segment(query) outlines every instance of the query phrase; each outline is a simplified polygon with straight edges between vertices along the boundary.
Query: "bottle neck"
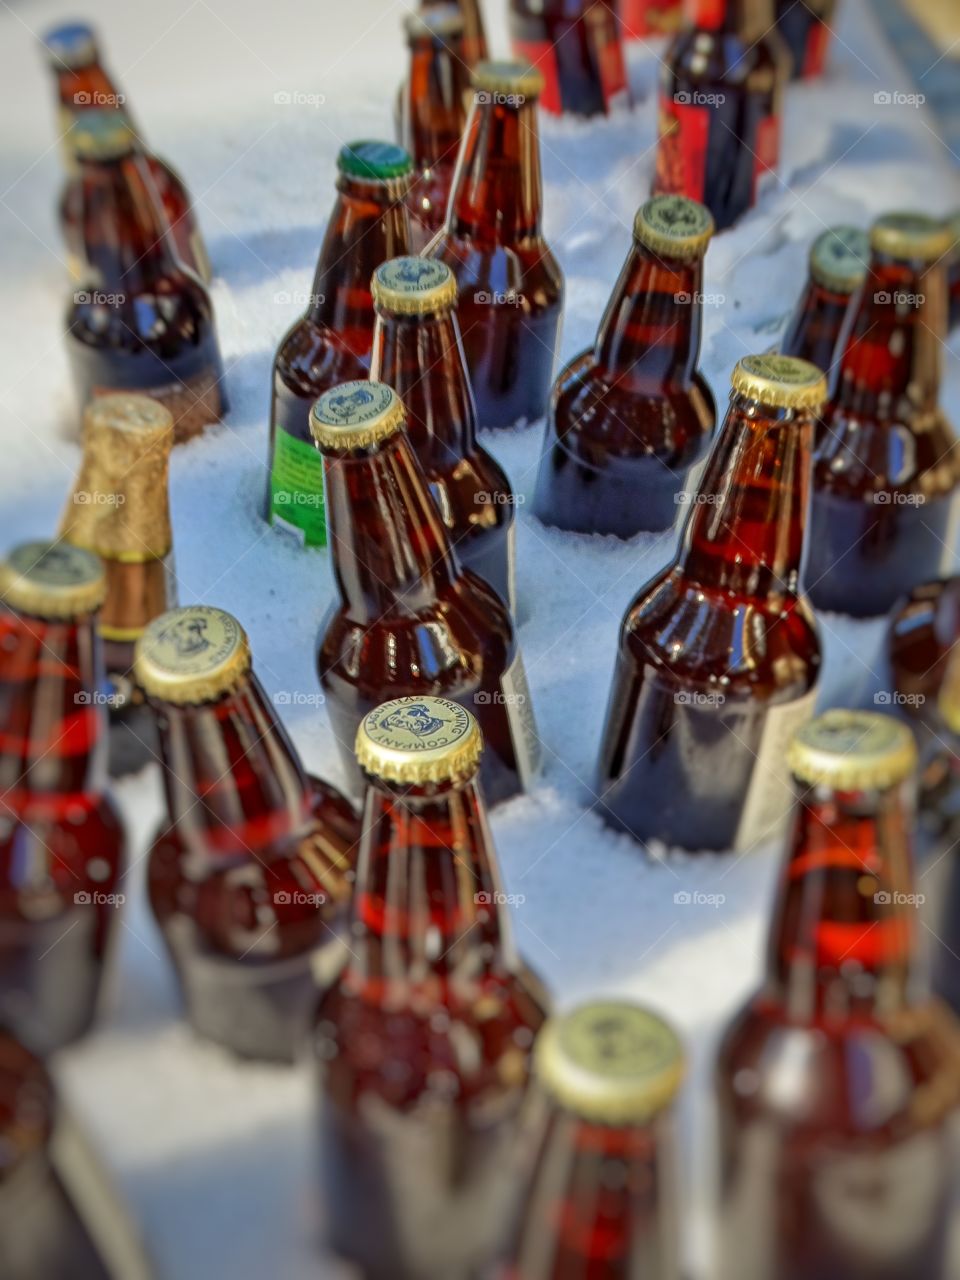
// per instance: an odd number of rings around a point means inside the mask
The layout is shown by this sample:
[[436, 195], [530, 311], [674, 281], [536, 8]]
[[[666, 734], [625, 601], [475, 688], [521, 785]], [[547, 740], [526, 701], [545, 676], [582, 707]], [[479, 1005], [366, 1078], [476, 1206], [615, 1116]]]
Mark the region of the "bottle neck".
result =
[[354, 622], [373, 622], [387, 615], [409, 616], [431, 606], [461, 573], [421, 468], [404, 433], [398, 432], [368, 452], [324, 456], [324, 488], [334, 572], [345, 608]]
[[764, 407], [742, 396], [734, 395], [725, 421], [711, 454], [683, 535], [678, 563], [686, 578], [702, 586], [762, 600], [798, 596], [804, 545], [813, 426], [810, 416]]
[[402, 129], [404, 145], [419, 167], [453, 166], [456, 161], [466, 116], [465, 101], [471, 83], [462, 37], [454, 37], [444, 41], [435, 41], [431, 36], [415, 39], [411, 46], [410, 74], [404, 91]]
[[83, 237], [86, 259], [93, 271], [96, 283], [124, 295], [148, 288], [158, 279], [182, 271], [156, 188], [145, 158], [131, 153], [115, 160], [83, 162], [81, 168]]
[[532, 99], [519, 104], [510, 104], [502, 95], [486, 94], [487, 102], [475, 101], [470, 113], [453, 183], [447, 217], [447, 232], [455, 237], [468, 237], [480, 246], [511, 244], [537, 239], [541, 237], [542, 191], [536, 100]]
[[595, 347], [595, 362], [612, 378], [652, 392], [667, 386], [688, 386], [695, 371], [700, 351], [702, 324], [702, 259], [690, 262], [661, 258], [641, 245], [633, 245], [602, 319]]
[[746, 41], [757, 41], [775, 26], [775, 0], [686, 0], [685, 14], [688, 24], [699, 29], [737, 35]]
[[851, 294], [832, 291], [811, 278], [809, 279], [779, 346], [780, 354], [811, 361], [831, 377], [836, 350], [844, 323], [850, 309]]
[[54, 71], [60, 108], [71, 115], [92, 109], [97, 110], [120, 109], [124, 99], [97, 58], [88, 63], [66, 67], [57, 65]]

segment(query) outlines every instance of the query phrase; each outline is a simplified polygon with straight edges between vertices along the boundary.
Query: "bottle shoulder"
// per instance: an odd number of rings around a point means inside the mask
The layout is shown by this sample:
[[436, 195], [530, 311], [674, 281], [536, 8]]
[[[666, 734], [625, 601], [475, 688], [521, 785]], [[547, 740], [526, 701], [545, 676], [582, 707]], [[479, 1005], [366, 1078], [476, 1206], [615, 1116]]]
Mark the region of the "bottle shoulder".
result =
[[668, 92], [675, 90], [680, 83], [698, 87], [705, 91], [711, 86], [748, 90], [773, 89], [783, 66], [783, 52], [772, 37], [763, 34], [757, 40], [746, 40], [734, 33], [696, 28], [689, 28], [678, 33], [664, 57], [662, 79], [663, 88]]
[[171, 342], [194, 347], [214, 334], [214, 323], [212, 306], [208, 293], [199, 280], [178, 268], [173, 268], [138, 287], [84, 284], [74, 293], [67, 310], [66, 325], [71, 336], [91, 346], [107, 345], [111, 348], [167, 347]]
[[326, 390], [340, 382], [367, 378], [367, 370], [363, 362], [326, 325], [314, 323], [308, 316], [302, 316], [288, 330], [279, 344], [274, 361], [274, 377], [300, 396], [309, 396], [315, 399]]
[[859, 412], [845, 404], [843, 398], [836, 397], [826, 410], [814, 457], [814, 476], [818, 488], [833, 491], [856, 491], [868, 494], [883, 492], [912, 492], [934, 496], [949, 492], [960, 484], [960, 442], [952, 425], [939, 407], [930, 412], [911, 414], [903, 400], [892, 406], [894, 411], [888, 416], [878, 417], [867, 409]]

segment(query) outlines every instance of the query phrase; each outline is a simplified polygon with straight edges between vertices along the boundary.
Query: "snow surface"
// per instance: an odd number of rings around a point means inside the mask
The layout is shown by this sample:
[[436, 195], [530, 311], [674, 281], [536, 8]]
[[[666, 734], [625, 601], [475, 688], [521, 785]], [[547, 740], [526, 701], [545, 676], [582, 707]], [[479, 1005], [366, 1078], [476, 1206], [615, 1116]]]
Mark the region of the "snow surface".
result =
[[[344, 140], [389, 134], [394, 88], [402, 73], [401, 2], [353, 0], [350, 5], [172, 0], [161, 7], [100, 0], [86, 8], [102, 32], [112, 66], [155, 150], [176, 163], [195, 196], [217, 275], [213, 290], [233, 407], [227, 425], [176, 451], [171, 486], [180, 599], [218, 604], [236, 613], [250, 632], [259, 673], [269, 690], [314, 695], [313, 640], [333, 587], [326, 552], [302, 553], [262, 522], [270, 364], [278, 339], [303, 306], [332, 195], [335, 153]], [[564, 1004], [598, 993], [630, 994], [675, 1020], [691, 1048], [691, 1080], [680, 1109], [686, 1167], [684, 1236], [693, 1274], [705, 1275], [710, 1118], [706, 1075], [716, 1033], [758, 979], [777, 850], [742, 857], [696, 857], [649, 863], [629, 839], [610, 834], [591, 810], [590, 784], [621, 614], [638, 587], [669, 558], [670, 537], [619, 542], [544, 531], [520, 506], [518, 575], [524, 652], [547, 763], [535, 792], [496, 811], [493, 824], [508, 892], [524, 897], [513, 913], [518, 944]], [[134, 835], [114, 994], [97, 1033], [57, 1062], [61, 1083], [92, 1130], [144, 1231], [161, 1277], [180, 1280], [334, 1277], [341, 1272], [310, 1251], [310, 1082], [301, 1072], [240, 1065], [193, 1039], [179, 1018], [172, 979], [142, 895], [142, 855], [161, 808], [156, 777], [150, 774], [117, 789]], [[843, 221], [864, 225], [888, 207], [919, 204], [938, 214], [960, 205], [960, 180], [923, 107], [875, 104], [875, 92], [912, 91], [862, 0], [845, 0], [826, 80], [789, 91], [782, 183], [739, 227], [716, 238], [707, 258], [705, 291], [724, 297], [706, 312], [703, 366], [722, 404], [734, 360], [773, 343], [801, 285], [809, 240], [825, 226]], [[69, 288], [53, 213], [60, 176], [49, 91], [34, 33], [75, 11], [41, 3], [1, 7], [0, 102], [8, 126], [0, 155], [3, 230], [0, 281], [0, 399], [3, 436], [0, 523], [3, 544], [52, 532], [79, 460], [75, 413], [59, 326]], [[633, 213], [649, 191], [654, 156], [656, 48], [633, 45], [629, 55], [633, 87], [649, 96], [629, 114], [594, 123], [543, 121], [546, 233], [568, 277], [562, 358], [588, 345], [628, 246]], [[869, 704], [884, 682], [881, 626], [824, 618], [827, 665], [822, 701]], [[304, 703], [283, 710], [308, 767], [337, 781], [341, 771], [324, 709]], [[522, 496], [531, 494], [542, 433], [538, 427], [486, 439]], [[956, 406], [960, 385], [956, 345], [946, 363], [945, 404]], [[501, 2], [488, 2], [494, 50], [507, 50]], [[724, 896], [719, 906], [676, 903], [682, 890]], [[323, 95], [319, 104], [278, 105], [274, 94]]]

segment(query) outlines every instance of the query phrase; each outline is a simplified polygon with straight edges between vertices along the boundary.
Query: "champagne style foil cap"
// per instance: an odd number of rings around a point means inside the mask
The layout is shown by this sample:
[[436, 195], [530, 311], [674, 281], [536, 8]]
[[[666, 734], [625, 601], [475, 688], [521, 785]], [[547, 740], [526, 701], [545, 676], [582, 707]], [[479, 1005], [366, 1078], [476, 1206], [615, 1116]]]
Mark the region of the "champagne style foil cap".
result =
[[920, 212], [903, 211], [885, 214], [872, 225], [870, 232], [870, 243], [873, 250], [899, 260], [931, 262], [935, 261], [950, 251], [955, 239], [949, 225]]
[[87, 551], [64, 542], [32, 541], [16, 545], [0, 563], [0, 604], [16, 611], [47, 619], [68, 619], [81, 617], [99, 608], [106, 596], [106, 580], [104, 566], [99, 558]]
[[42, 36], [42, 42], [56, 70], [60, 67], [71, 68], [87, 65], [97, 60], [97, 46], [94, 30], [86, 23], [64, 23], [50, 29]]
[[465, 27], [465, 18], [456, 5], [439, 5], [421, 12], [413, 11], [404, 18], [404, 29], [409, 40], [426, 37], [437, 39], [455, 38], [463, 34]]
[[174, 439], [174, 425], [170, 410], [145, 395], [121, 393], [95, 398], [85, 409], [83, 427], [83, 463], [61, 521], [60, 536], [109, 560], [143, 563], [167, 556], [172, 544], [168, 496], [169, 461]]
[[196, 704], [214, 700], [239, 685], [250, 669], [251, 657], [248, 638], [240, 623], [228, 612], [211, 606], [191, 605], [169, 610], [152, 621], [137, 641], [134, 653], [134, 676], [147, 695], [177, 705]]
[[74, 154], [81, 160], [109, 160], [119, 158], [132, 152], [135, 145], [135, 134], [122, 112], [115, 110], [90, 109], [78, 114], [67, 134], [67, 143]]
[[705, 206], [684, 196], [674, 195], [655, 196], [643, 204], [635, 216], [633, 232], [636, 241], [665, 256], [684, 259], [694, 259], [703, 256], [715, 229], [714, 219]]
[[539, 97], [544, 87], [544, 79], [542, 73], [530, 64], [520, 61], [498, 60], [487, 60], [477, 63], [472, 72], [472, 82], [475, 89], [481, 92], [515, 97], [519, 99]]
[[870, 242], [868, 233], [857, 227], [841, 225], [827, 229], [816, 237], [810, 250], [809, 271], [813, 280], [824, 288], [840, 294], [852, 294], [864, 280], [869, 264]]
[[548, 1019], [536, 1041], [533, 1064], [541, 1087], [565, 1108], [594, 1123], [617, 1125], [644, 1123], [671, 1103], [678, 1090], [686, 1070], [682, 1043], [670, 1026], [654, 1013], [638, 1005], [623, 1001], [599, 1001], [581, 1005], [568, 1014]]
[[824, 786], [838, 790], [867, 790], [888, 788], [907, 779], [916, 768], [918, 756], [915, 739], [908, 727], [892, 717], [878, 713], [833, 709], [816, 718], [796, 733], [787, 750], [787, 765], [795, 777], [806, 784]]
[[774, 354], [746, 356], [737, 363], [731, 376], [731, 382], [735, 392], [758, 401], [762, 404], [781, 408], [819, 410], [827, 396], [827, 380], [825, 374], [816, 366], [802, 359]]
[[404, 148], [395, 143], [375, 140], [361, 140], [344, 145], [338, 154], [337, 167], [342, 174], [368, 181], [385, 182], [412, 176], [413, 168], [412, 158]]
[[954, 645], [950, 654], [943, 682], [938, 697], [938, 709], [944, 722], [951, 733], [960, 734], [960, 641]]
[[386, 261], [379, 266], [372, 277], [371, 290], [374, 302], [380, 309], [394, 314], [420, 315], [449, 309], [456, 304], [458, 293], [457, 281], [451, 269], [441, 261], [414, 256], [403, 256]]
[[397, 394], [386, 384], [376, 381], [354, 380], [331, 388], [315, 402], [310, 415], [310, 430], [320, 449], [345, 450], [369, 447], [397, 433], [405, 423], [405, 411]]
[[371, 776], [395, 783], [417, 785], [465, 780], [474, 774], [479, 764], [483, 747], [482, 735], [476, 717], [459, 704], [443, 698], [407, 696], [386, 702], [365, 716], [358, 729], [355, 744], [356, 758], [362, 769]]

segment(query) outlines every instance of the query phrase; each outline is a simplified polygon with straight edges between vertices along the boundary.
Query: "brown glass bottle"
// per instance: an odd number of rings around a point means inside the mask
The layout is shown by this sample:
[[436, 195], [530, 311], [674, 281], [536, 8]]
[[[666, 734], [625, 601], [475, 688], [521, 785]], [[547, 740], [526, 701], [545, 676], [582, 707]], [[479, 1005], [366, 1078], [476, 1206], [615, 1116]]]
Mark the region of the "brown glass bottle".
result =
[[946, 287], [944, 257], [949, 249], [949, 234], [941, 222], [910, 213], [885, 215], [871, 228], [871, 263], [857, 300], [856, 313], [846, 332], [836, 385], [822, 416], [823, 425], [815, 455], [806, 589], [815, 607], [867, 618], [888, 612], [901, 597], [953, 563], [960, 476], [960, 447], [939, 402], [941, 351], [946, 330]]
[[[488, 48], [481, 8], [480, 0], [453, 0], [464, 21], [465, 47], [465, 60], [470, 68], [478, 62], [488, 58]], [[438, 7], [449, 7], [451, 0], [421, 0], [420, 8], [424, 13]]]
[[951, 333], [960, 325], [960, 211], [952, 216], [948, 221], [951, 236], [953, 240], [953, 249], [948, 261], [948, 328]]
[[583, 116], [604, 114], [618, 106], [628, 107], [631, 101], [618, 16], [612, 0], [509, 0], [509, 17], [512, 51], [517, 60], [537, 68], [545, 81], [538, 101], [544, 110], [557, 114], [567, 112]]
[[106, 788], [106, 724], [103, 661], [95, 620], [107, 586], [102, 565], [95, 556], [66, 544], [32, 542], [17, 546], [0, 566], [0, 791], [4, 806], [0, 822], [0, 1022], [35, 1052], [46, 1055], [84, 1035], [94, 1022], [111, 940], [116, 930], [126, 858], [125, 835], [121, 819]]
[[791, 55], [793, 78], [814, 79], [823, 74], [832, 30], [831, 25], [836, 7], [836, 0], [776, 0], [776, 19], [778, 32]]
[[800, 732], [786, 759], [795, 776], [796, 802], [771, 932], [764, 984], [729, 1027], [722, 1041], [716, 1071], [719, 1124], [719, 1280], [944, 1280], [956, 1163], [952, 1137], [960, 1097], [960, 1028], [947, 1008], [925, 994], [915, 972], [917, 905], [912, 876], [910, 778], [916, 759], [910, 732], [891, 717], [833, 710]]
[[243, 1057], [291, 1062], [307, 1032], [318, 980], [331, 979], [342, 956], [336, 930], [350, 892], [359, 826], [353, 808], [335, 789], [308, 776], [251, 667], [248, 641], [236, 618], [216, 608], [192, 606], [171, 610], [153, 621], [136, 644], [135, 674], [158, 718], [167, 814], [148, 855], [149, 900], [178, 975], [189, 1022], [198, 1033]]
[[113, 777], [135, 772], [158, 757], [155, 720], [132, 676], [134, 644], [150, 621], [177, 602], [168, 496], [169, 459], [174, 435], [172, 416], [165, 407], [145, 396], [121, 393], [99, 397], [88, 406], [84, 416], [84, 461], [61, 521], [60, 537], [100, 556], [106, 569], [107, 593], [97, 624], [103, 641], [110, 725], [109, 769]]
[[498, 1248], [507, 1210], [517, 1189], [520, 1108], [527, 1093], [531, 1049], [545, 1015], [546, 997], [540, 982], [517, 959], [511, 945], [505, 895], [500, 891], [495, 855], [476, 778], [483, 744], [476, 718], [459, 704], [426, 696], [390, 701], [365, 716], [356, 735], [356, 754], [368, 780], [347, 963], [339, 982], [321, 997], [315, 1016], [315, 1052], [320, 1092], [321, 1199], [331, 1248], [360, 1266], [367, 1280], [467, 1280]]
[[627, 539], [642, 530], [662, 530], [672, 527], [692, 468], [704, 456], [716, 425], [716, 407], [710, 387], [698, 367], [702, 322], [703, 258], [714, 226], [706, 207], [680, 196], [651, 198], [638, 212], [634, 226], [634, 241], [605, 312], [594, 347], [573, 359], [559, 375], [551, 396], [534, 502], [534, 513], [546, 524], [579, 532], [613, 534]]
[[457, 285], [448, 266], [434, 260], [410, 257], [393, 259], [378, 268], [371, 285], [378, 315], [370, 376], [395, 389], [406, 411], [406, 430], [456, 554], [464, 566], [488, 582], [515, 613], [515, 500], [505, 473], [491, 455], [477, 443], [476, 414], [456, 314]]
[[465, 122], [470, 84], [470, 70], [466, 59], [463, 16], [455, 5], [438, 6], [408, 16], [405, 26], [410, 53], [410, 74], [402, 89], [400, 103], [400, 141], [412, 157], [416, 175], [408, 197], [411, 219], [411, 251], [420, 252], [443, 224]]
[[952, 648], [960, 641], [960, 575], [947, 579], [928, 582], [914, 589], [893, 616], [890, 626], [888, 645], [894, 688], [900, 696], [901, 703], [908, 712], [913, 711], [922, 717], [924, 708], [935, 708]]
[[80, 160], [86, 273], [66, 312], [67, 343], [77, 400], [81, 410], [96, 396], [110, 391], [139, 391], [163, 403], [172, 413], [178, 442], [199, 433], [206, 425], [218, 421], [226, 409], [222, 367], [211, 300], [200, 280], [177, 256], [146, 160], [135, 151], [132, 132], [117, 113], [88, 111], [77, 121], [71, 137]]
[[[84, 275], [86, 261], [83, 221], [83, 184], [78, 172], [79, 163], [73, 149], [71, 134], [76, 121], [87, 111], [116, 111], [137, 135], [125, 98], [103, 68], [94, 32], [87, 24], [71, 23], [53, 28], [44, 35], [44, 43], [57, 84], [59, 124], [68, 171], [68, 179], [60, 201], [60, 219], [73, 274], [80, 278]], [[135, 144], [147, 163], [179, 257], [207, 283], [212, 279], [212, 270], [189, 194], [178, 174], [166, 163], [148, 151], [138, 134]]]
[[960, 644], [955, 644], [951, 652], [934, 714], [935, 727], [930, 734], [930, 745], [923, 758], [919, 784], [919, 850], [926, 863], [918, 885], [930, 901], [928, 945], [933, 990], [960, 1015]]
[[367, 376], [376, 318], [369, 286], [373, 272], [384, 260], [410, 252], [412, 231], [406, 201], [412, 179], [412, 163], [407, 152], [393, 144], [366, 140], [343, 147], [338, 156], [337, 198], [327, 227], [317, 266], [309, 309], [281, 340], [273, 365], [267, 519], [306, 546], [326, 545], [322, 464], [310, 437], [309, 413], [317, 397], [342, 382]]
[[815, 366], [782, 356], [745, 357], [733, 371], [731, 402], [685, 526], [676, 559], [639, 591], [623, 620], [599, 763], [599, 812], [611, 824], [641, 839], [692, 850], [745, 848], [776, 835], [785, 818], [790, 794], [782, 769], [783, 748], [795, 729], [811, 717], [820, 665], [820, 646], [812, 612], [800, 592], [814, 414], [825, 396], [825, 379]]
[[557, 349], [563, 301], [563, 275], [542, 233], [542, 189], [536, 100], [543, 83], [540, 73], [519, 63], [482, 62], [474, 71], [475, 93], [462, 143], [444, 226], [424, 254], [448, 263], [458, 280], [458, 316], [481, 428], [507, 427], [541, 418], [546, 411]]
[[619, 1001], [596, 1001], [549, 1020], [538, 1037], [534, 1057], [536, 1121], [533, 1127], [533, 1165], [516, 1227], [497, 1280], [679, 1280], [679, 1220], [677, 1198], [677, 1158], [670, 1105], [683, 1078], [683, 1049], [671, 1028], [656, 1015], [636, 1005]]
[[734, 224], [758, 199], [767, 182], [774, 182], [779, 163], [781, 104], [785, 80], [789, 73], [789, 57], [775, 30], [773, 0], [690, 0], [687, 21], [666, 52], [661, 76], [659, 140], [654, 191], [658, 194], [680, 194], [701, 202], [709, 208], [720, 231]]
[[808, 360], [827, 373], [829, 385], [834, 381], [834, 366], [843, 327], [855, 304], [853, 300], [866, 275], [869, 262], [869, 238], [861, 229], [848, 226], [837, 226], [822, 232], [814, 241], [810, 252], [808, 281], [789, 320], [779, 348], [781, 354]]

